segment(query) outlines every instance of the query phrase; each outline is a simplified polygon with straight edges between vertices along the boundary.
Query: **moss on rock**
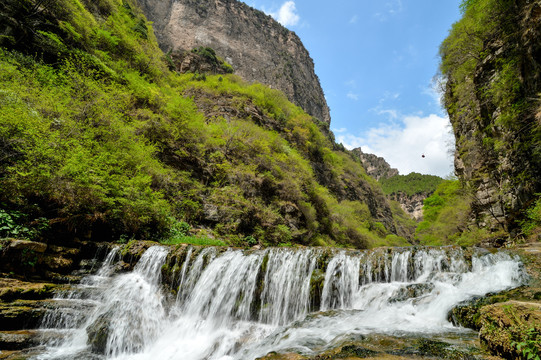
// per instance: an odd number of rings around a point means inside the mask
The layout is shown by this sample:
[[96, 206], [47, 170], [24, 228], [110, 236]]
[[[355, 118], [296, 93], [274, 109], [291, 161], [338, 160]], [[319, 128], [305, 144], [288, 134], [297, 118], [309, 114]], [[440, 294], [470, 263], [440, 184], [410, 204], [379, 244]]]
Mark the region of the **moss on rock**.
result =
[[503, 303], [495, 304], [483, 307], [480, 314], [480, 339], [483, 345], [487, 347], [492, 353], [507, 359], [520, 359], [524, 354], [517, 347], [518, 344], [533, 341], [530, 350], [538, 355], [541, 354], [541, 303], [510, 301]]

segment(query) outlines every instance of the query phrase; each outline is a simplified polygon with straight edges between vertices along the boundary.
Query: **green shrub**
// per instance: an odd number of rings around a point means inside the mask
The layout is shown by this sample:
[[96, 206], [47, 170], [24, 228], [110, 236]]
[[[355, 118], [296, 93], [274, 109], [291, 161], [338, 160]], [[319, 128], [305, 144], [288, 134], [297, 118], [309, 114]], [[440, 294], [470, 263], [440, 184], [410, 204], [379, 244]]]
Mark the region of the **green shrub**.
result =
[[429, 194], [433, 193], [437, 187], [443, 180], [443, 179], [437, 176], [429, 175], [424, 175], [413, 172], [407, 175], [397, 175], [386, 179], [382, 179], [379, 181], [385, 194], [389, 195], [394, 194], [403, 193], [409, 196], [422, 193]]
[[530, 235], [533, 230], [541, 225], [541, 194], [536, 194], [537, 198], [529, 208], [524, 212], [526, 213], [524, 219], [520, 223], [522, 231], [527, 235]]
[[30, 222], [27, 215], [18, 211], [7, 211], [0, 208], [0, 238], [14, 238], [32, 240], [37, 240], [43, 233], [49, 229], [49, 225], [47, 219], [41, 217]]
[[470, 201], [468, 196], [458, 180], [453, 181], [449, 180], [444, 180], [437, 188], [434, 194], [424, 200], [423, 213], [423, 220], [418, 225], [415, 234], [415, 239], [424, 245], [444, 245], [452, 243], [459, 240], [464, 243], [465, 239], [459, 236], [466, 228], [468, 218]]
[[227, 246], [223, 241], [206, 237], [186, 236], [177, 237], [168, 239], [160, 240], [160, 244], [161, 243], [165, 245], [188, 244], [200, 246]]
[[531, 360], [541, 360], [541, 331], [535, 328], [531, 328], [526, 331], [523, 338], [519, 341], [514, 341], [510, 344], [517, 349], [519, 353], [521, 353], [524, 359]]

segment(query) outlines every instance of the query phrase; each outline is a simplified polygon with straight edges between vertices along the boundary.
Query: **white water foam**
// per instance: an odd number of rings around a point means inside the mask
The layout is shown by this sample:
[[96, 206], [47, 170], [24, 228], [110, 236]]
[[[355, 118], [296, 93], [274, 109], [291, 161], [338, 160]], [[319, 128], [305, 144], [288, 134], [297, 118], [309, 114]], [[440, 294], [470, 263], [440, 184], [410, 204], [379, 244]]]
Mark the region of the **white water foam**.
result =
[[[447, 313], [455, 304], [473, 297], [518, 286], [522, 280], [521, 264], [505, 253], [490, 254], [486, 253], [473, 256], [470, 264], [460, 249], [433, 249], [378, 251], [351, 254], [344, 251], [334, 253], [325, 261], [322, 249], [272, 249], [248, 253], [230, 250], [220, 254], [213, 248], [204, 249], [192, 260], [192, 248], [188, 251], [179, 275], [179, 287], [177, 299], [171, 302], [160, 288], [160, 272], [168, 251], [164, 248], [152, 247], [144, 254], [132, 273], [110, 276], [103, 287], [96, 288], [99, 300], [89, 318], [68, 340], [40, 355], [38, 359], [66, 359], [70, 358], [95, 359], [87, 343], [89, 330], [105, 318], [108, 332], [104, 355], [99, 355], [99, 359], [132, 360], [245, 360], [263, 356], [270, 352], [295, 352], [312, 355], [338, 345], [346, 339], [373, 333], [401, 334], [405, 333], [426, 334], [461, 331], [447, 321]], [[316, 268], [326, 273], [318, 305], [310, 295]]]

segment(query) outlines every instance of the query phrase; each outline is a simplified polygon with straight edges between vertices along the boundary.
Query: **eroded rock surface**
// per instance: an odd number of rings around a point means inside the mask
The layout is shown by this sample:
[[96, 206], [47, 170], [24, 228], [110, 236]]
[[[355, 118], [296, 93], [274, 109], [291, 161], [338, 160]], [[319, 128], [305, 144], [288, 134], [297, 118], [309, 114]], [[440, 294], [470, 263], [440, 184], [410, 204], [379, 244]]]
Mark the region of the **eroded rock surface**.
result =
[[138, 0], [148, 19], [152, 21], [160, 45], [165, 51], [172, 50], [177, 52], [188, 51], [201, 46], [211, 48], [233, 66], [237, 75], [250, 82], [255, 81], [268, 85], [284, 92], [292, 102], [303, 108], [306, 112], [324, 122], [330, 123], [330, 113], [318, 78], [314, 71], [314, 63], [298, 36], [281, 25], [269, 16], [237, 0], [181, 0], [175, 1], [153, 0]]

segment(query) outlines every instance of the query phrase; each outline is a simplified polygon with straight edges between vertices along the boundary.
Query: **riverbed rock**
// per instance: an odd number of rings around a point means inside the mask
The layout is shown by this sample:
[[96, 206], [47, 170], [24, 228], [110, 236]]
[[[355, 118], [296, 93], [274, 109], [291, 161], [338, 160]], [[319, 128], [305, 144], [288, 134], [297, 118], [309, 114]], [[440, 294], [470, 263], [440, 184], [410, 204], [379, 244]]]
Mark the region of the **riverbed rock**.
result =
[[88, 337], [88, 343], [90, 346], [93, 353], [101, 354], [105, 354], [107, 343], [108, 338], [110, 333], [110, 324], [111, 314], [103, 314], [97, 318], [86, 330]]
[[538, 355], [541, 354], [541, 303], [535, 302], [508, 301], [504, 303], [500, 303], [483, 307], [480, 314], [480, 322], [481, 326], [479, 334], [481, 342], [494, 354], [509, 359], [520, 359], [522, 354], [517, 347], [517, 343], [529, 343], [529, 347], [532, 352], [536, 351]]
[[434, 288], [434, 284], [424, 283], [417, 284], [411, 284], [401, 288], [399, 290], [394, 296], [389, 299], [389, 302], [393, 303], [394, 302], [401, 302], [405, 301], [409, 299], [417, 298], [423, 295], [430, 293]]
[[21, 330], [23, 331], [10, 331], [0, 332], [0, 350], [22, 350], [39, 344], [39, 336], [36, 331]]
[[55, 291], [59, 286], [51, 283], [33, 282], [27, 282], [11, 278], [0, 278], [0, 301], [10, 302], [16, 299], [33, 300], [39, 300], [52, 297]]
[[12, 303], [0, 303], [0, 330], [8, 330], [31, 329], [36, 328], [40, 323], [46, 311], [46, 307], [42, 305], [42, 301], [17, 301]]
[[500, 302], [504, 302], [508, 300], [508, 295], [504, 294], [500, 294], [484, 297], [478, 297], [462, 302], [452, 309], [448, 314], [448, 320], [454, 325], [469, 328], [477, 331], [481, 328], [480, 317], [480, 311], [482, 307]]
[[255, 360], [303, 360], [307, 359], [307, 358], [301, 355], [293, 353], [279, 354], [275, 352], [272, 352], [263, 357], [258, 358]]

